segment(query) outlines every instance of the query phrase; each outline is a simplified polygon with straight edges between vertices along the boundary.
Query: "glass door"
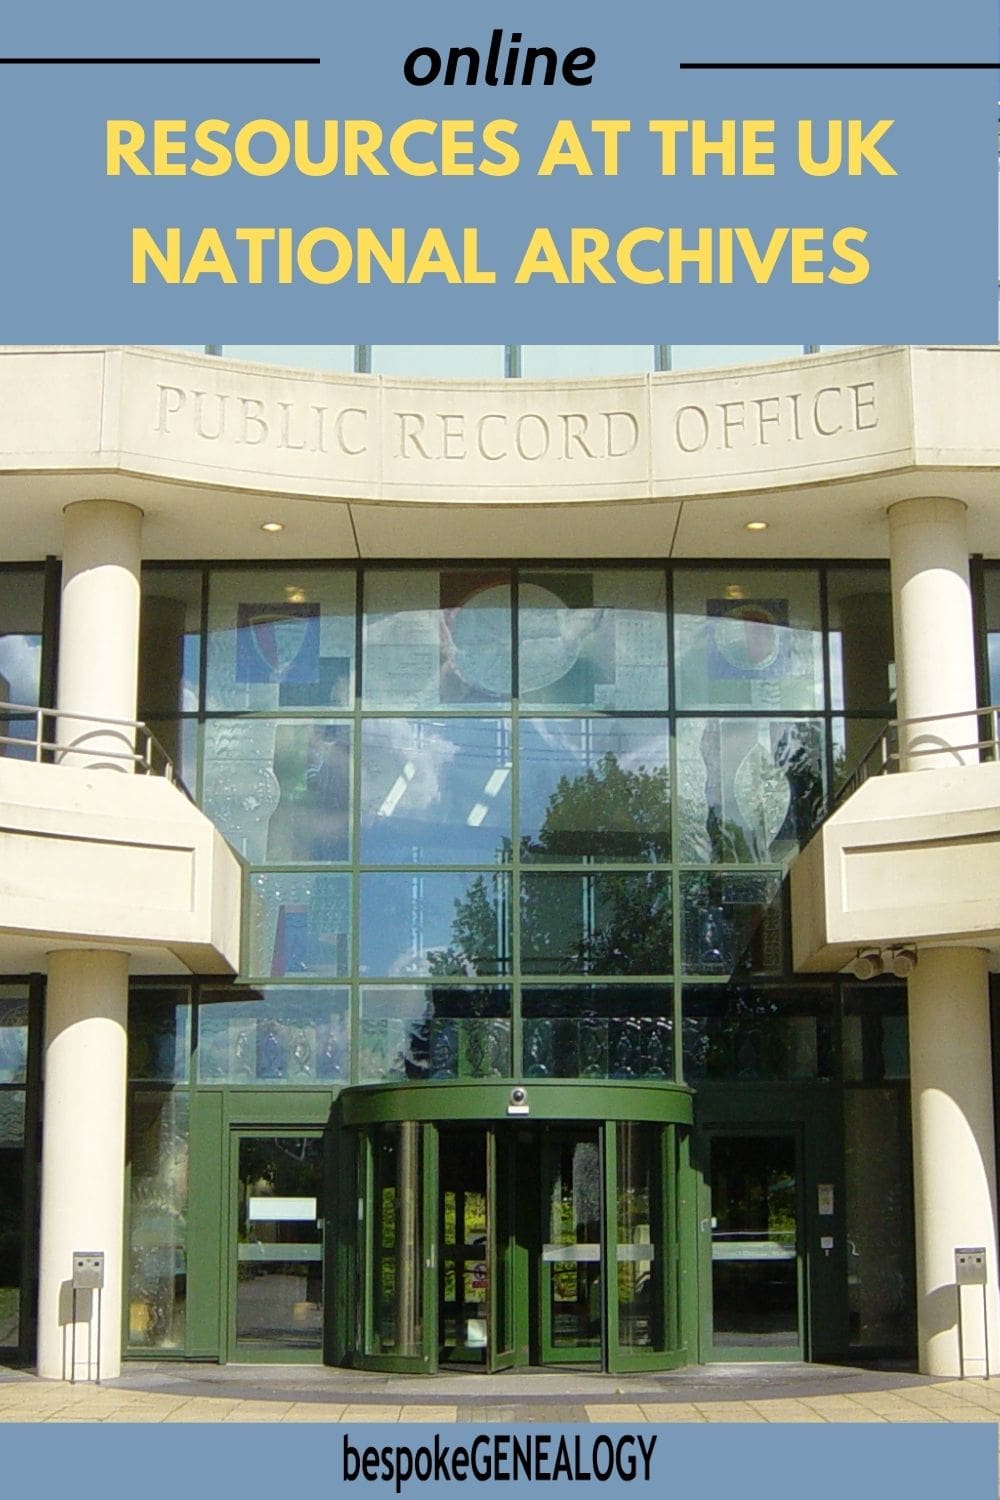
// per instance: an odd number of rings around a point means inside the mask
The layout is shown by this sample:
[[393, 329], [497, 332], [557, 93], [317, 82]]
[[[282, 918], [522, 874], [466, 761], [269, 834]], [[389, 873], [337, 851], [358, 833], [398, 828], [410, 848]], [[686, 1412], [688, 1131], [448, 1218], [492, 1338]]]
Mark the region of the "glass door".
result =
[[486, 1367], [492, 1320], [490, 1316], [490, 1274], [493, 1258], [490, 1252], [489, 1172], [488, 1149], [492, 1133], [480, 1127], [439, 1126], [439, 1169], [439, 1361]]
[[514, 1147], [509, 1127], [499, 1126], [490, 1129], [487, 1137], [488, 1183], [487, 1219], [488, 1223], [488, 1314], [489, 1318], [488, 1367], [491, 1372], [509, 1368], [516, 1362], [516, 1334], [518, 1292], [527, 1290], [518, 1274], [518, 1257], [516, 1205], [517, 1187], [514, 1160]]
[[230, 1358], [267, 1360], [320, 1359], [322, 1347], [323, 1264], [322, 1141], [320, 1134], [238, 1134], [234, 1138], [235, 1224], [229, 1347]]
[[437, 1369], [438, 1338], [437, 1267], [438, 1223], [436, 1208], [437, 1169], [436, 1134], [420, 1121], [402, 1121], [371, 1126], [363, 1138], [359, 1192], [361, 1211], [363, 1293], [358, 1363], [366, 1368], [428, 1372]]
[[512, 1154], [504, 1127], [443, 1125], [438, 1129], [438, 1167], [439, 1177], [438, 1234], [440, 1249], [438, 1330], [440, 1340], [439, 1361], [495, 1370], [511, 1367], [514, 1362], [516, 1228], [514, 1214], [516, 1191]]
[[801, 1303], [800, 1184], [798, 1139], [794, 1134], [758, 1133], [750, 1134], [715, 1134], [710, 1138], [711, 1340], [713, 1353], [733, 1358], [803, 1358]]
[[601, 1363], [603, 1358], [603, 1169], [597, 1128], [546, 1134], [541, 1140], [542, 1236], [540, 1275], [540, 1358], [543, 1363]]

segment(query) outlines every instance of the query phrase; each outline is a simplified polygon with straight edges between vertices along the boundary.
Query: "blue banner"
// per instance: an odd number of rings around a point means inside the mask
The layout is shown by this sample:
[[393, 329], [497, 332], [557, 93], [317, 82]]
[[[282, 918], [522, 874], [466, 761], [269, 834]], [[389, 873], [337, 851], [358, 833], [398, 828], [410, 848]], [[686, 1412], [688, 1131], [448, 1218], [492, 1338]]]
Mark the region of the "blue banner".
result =
[[925, 0], [842, 0], [833, 8], [786, 0], [707, 0], [693, 7], [558, 0], [489, 13], [452, 0], [335, 7], [305, 0], [136, 5], [129, 0], [42, 0], [6, 13], [0, 31], [0, 119], [7, 232], [0, 247], [3, 330], [8, 341], [348, 342], [648, 342], [651, 336], [675, 342], [988, 342], [996, 337], [996, 10], [994, 0], [945, 6]]
[[130, 1500], [139, 1485], [145, 1500], [173, 1500], [181, 1483], [194, 1500], [214, 1494], [272, 1495], [293, 1485], [316, 1493], [384, 1500], [397, 1496], [458, 1500], [489, 1485], [511, 1500], [548, 1491], [621, 1500], [686, 1493], [708, 1500], [773, 1500], [776, 1492], [808, 1493], [810, 1500], [882, 1500], [891, 1492], [913, 1500], [938, 1500], [959, 1485], [964, 1500], [995, 1500], [997, 1479], [996, 1426], [826, 1424], [549, 1426], [539, 1421], [515, 1426], [344, 1424], [190, 1425], [169, 1429], [176, 1462], [156, 1460], [169, 1432], [159, 1425], [9, 1426], [4, 1435], [4, 1477], [10, 1493], [30, 1492], [46, 1499], [69, 1493], [85, 1500]]

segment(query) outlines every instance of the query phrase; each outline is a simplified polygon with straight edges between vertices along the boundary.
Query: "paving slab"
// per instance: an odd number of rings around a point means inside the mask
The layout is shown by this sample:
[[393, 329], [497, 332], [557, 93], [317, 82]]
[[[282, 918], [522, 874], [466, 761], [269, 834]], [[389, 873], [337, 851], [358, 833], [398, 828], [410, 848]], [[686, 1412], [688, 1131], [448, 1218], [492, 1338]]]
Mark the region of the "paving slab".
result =
[[635, 1425], [650, 1422], [933, 1422], [996, 1423], [1000, 1420], [1000, 1382], [980, 1378], [948, 1381], [904, 1371], [801, 1364], [749, 1364], [702, 1366], [661, 1374], [607, 1376], [574, 1369], [507, 1372], [495, 1376], [447, 1372], [431, 1377], [376, 1374], [311, 1366], [205, 1366], [163, 1361], [128, 1363], [121, 1377], [100, 1386], [43, 1381], [23, 1370], [0, 1367], [0, 1422], [58, 1422], [279, 1423], [298, 1422], [451, 1424], [582, 1423]]

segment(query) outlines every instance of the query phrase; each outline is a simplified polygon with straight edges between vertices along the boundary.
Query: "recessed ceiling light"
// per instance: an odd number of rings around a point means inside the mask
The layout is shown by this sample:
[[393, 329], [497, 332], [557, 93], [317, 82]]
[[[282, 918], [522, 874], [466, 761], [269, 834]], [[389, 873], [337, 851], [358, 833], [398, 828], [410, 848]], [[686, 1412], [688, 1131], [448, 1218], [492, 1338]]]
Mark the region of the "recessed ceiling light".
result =
[[746, 523], [746, 529], [753, 531], [762, 531], [768, 528], [768, 523], [761, 520], [755, 520]]
[[284, 529], [284, 523], [276, 521], [270, 521], [261, 524], [261, 530], [268, 533], [281, 533]]

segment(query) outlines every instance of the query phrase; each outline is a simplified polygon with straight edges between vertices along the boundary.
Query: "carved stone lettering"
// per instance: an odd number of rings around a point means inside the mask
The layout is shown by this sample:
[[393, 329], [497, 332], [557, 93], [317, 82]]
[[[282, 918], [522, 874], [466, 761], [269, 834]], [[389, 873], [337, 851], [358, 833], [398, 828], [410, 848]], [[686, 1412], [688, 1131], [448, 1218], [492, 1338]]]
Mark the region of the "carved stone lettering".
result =
[[339, 406], [252, 397], [235, 392], [211, 392], [158, 383], [154, 431], [165, 436], [236, 447], [358, 457], [369, 451], [369, 412], [362, 406]]
[[876, 383], [872, 380], [854, 384], [824, 386], [815, 391], [783, 391], [749, 399], [738, 397], [724, 401], [681, 404], [675, 410], [671, 428], [674, 447], [682, 454], [691, 455], [705, 452], [732, 451], [797, 444], [810, 438], [831, 439], [874, 430], [879, 424]]
[[399, 409], [391, 415], [396, 458], [428, 462], [480, 459], [490, 463], [512, 460], [531, 465], [546, 459], [583, 464], [595, 461], [626, 458], [636, 451], [640, 440], [640, 422], [631, 412], [621, 410], [541, 412], [513, 412], [493, 411], [476, 415], [454, 410], [425, 413]]

